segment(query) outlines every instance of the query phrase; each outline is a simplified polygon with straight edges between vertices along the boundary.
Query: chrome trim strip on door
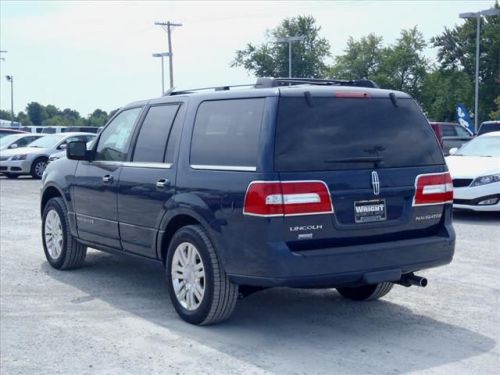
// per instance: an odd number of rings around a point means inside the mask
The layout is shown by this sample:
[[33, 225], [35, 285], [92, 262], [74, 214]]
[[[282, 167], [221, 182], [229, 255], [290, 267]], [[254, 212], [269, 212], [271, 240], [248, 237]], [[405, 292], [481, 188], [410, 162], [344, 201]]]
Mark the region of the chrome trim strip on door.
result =
[[190, 165], [193, 169], [207, 170], [211, 170], [232, 171], [256, 171], [256, 167], [252, 166], [236, 166], [214, 165]]

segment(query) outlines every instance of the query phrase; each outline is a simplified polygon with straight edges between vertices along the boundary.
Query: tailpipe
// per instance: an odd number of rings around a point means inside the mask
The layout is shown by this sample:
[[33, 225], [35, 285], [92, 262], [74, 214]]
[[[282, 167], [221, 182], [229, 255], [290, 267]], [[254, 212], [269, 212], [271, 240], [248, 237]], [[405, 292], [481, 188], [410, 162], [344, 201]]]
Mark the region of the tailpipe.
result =
[[426, 278], [415, 275], [412, 273], [408, 273], [410, 274], [404, 274], [399, 281], [395, 282], [398, 284], [407, 287], [413, 286], [426, 287], [428, 283], [428, 281]]

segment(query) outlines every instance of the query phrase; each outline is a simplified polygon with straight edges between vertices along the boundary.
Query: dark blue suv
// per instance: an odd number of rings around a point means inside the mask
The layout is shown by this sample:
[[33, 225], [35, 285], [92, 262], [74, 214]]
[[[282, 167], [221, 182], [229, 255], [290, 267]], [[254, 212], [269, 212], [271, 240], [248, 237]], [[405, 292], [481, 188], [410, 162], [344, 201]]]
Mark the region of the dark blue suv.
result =
[[388, 293], [394, 284], [426, 286], [427, 281], [413, 272], [450, 263], [454, 252], [455, 236], [452, 224], [453, 187], [440, 147], [428, 122], [415, 101], [405, 93], [378, 89], [365, 81], [261, 79], [252, 88], [230, 87], [172, 92], [161, 98], [132, 103], [121, 109], [108, 123], [90, 151], [82, 141], [68, 144], [67, 157], [50, 164], [44, 174], [41, 201], [43, 247], [48, 261], [56, 269], [71, 269], [83, 265], [87, 247], [118, 254], [132, 254], [157, 260], [165, 265], [168, 290], [176, 310], [183, 319], [193, 324], [210, 324], [228, 319], [238, 298], [261, 289], [276, 286], [316, 288], [336, 288], [342, 296], [356, 300], [377, 299]]

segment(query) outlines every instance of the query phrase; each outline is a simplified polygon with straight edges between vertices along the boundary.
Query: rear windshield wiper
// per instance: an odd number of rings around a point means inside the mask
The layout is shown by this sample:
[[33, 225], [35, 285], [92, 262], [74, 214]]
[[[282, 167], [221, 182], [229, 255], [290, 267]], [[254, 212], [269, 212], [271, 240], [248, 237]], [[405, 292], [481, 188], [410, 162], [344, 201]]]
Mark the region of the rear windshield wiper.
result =
[[361, 156], [363, 157], [346, 158], [342, 159], [326, 160], [323, 162], [328, 163], [371, 163], [369, 162], [378, 163], [384, 161], [383, 157], [377, 156]]

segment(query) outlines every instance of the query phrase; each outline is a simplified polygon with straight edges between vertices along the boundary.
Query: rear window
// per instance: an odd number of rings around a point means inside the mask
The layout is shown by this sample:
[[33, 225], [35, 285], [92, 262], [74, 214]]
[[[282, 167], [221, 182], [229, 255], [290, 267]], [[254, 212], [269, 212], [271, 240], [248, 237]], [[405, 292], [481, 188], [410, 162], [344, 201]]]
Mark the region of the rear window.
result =
[[376, 163], [379, 168], [404, 167], [443, 164], [444, 160], [433, 131], [414, 100], [397, 98], [397, 108], [390, 99], [380, 98], [362, 99], [313, 97], [309, 105], [304, 97], [282, 97], [279, 104], [275, 151], [275, 169], [281, 171], [335, 170], [344, 169], [357, 169], [372, 168]]
[[479, 135], [484, 134], [495, 131], [500, 131], [500, 123], [483, 123], [480, 127], [478, 134]]
[[207, 166], [212, 167], [245, 167], [256, 168], [257, 159], [258, 143], [262, 119], [265, 100], [264, 98], [254, 98], [252, 99], [240, 99], [203, 102], [199, 107], [196, 118], [192, 139], [190, 162], [193, 167]]

